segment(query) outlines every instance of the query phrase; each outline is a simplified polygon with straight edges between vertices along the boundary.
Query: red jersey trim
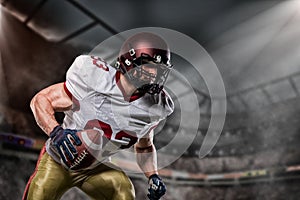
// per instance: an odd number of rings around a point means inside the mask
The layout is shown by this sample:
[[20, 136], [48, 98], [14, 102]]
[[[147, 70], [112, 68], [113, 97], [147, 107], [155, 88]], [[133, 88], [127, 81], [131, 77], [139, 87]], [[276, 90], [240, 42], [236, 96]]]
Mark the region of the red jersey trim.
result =
[[78, 100], [74, 97], [73, 96], [66, 86], [66, 82], [64, 82], [64, 89], [66, 93], [73, 102], [74, 105], [73, 110], [77, 111], [80, 110], [80, 104]]
[[66, 82], [64, 82], [64, 89], [66, 93], [69, 97], [71, 100], [73, 96], [66, 86]]

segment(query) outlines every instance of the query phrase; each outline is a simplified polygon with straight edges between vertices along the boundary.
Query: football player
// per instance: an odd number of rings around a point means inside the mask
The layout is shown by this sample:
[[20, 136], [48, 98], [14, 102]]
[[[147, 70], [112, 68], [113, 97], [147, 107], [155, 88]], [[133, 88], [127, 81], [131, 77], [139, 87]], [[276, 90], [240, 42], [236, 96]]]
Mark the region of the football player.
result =
[[[158, 173], [156, 151], [153, 141], [153, 129], [164, 119], [173, 112], [173, 102], [163, 87], [172, 66], [170, 62], [170, 51], [165, 41], [156, 34], [144, 32], [134, 35], [127, 39], [122, 46], [115, 65], [111, 66], [99, 57], [87, 55], [77, 57], [67, 72], [66, 81], [47, 87], [35, 95], [30, 105], [37, 123], [40, 127], [49, 137], [40, 154], [35, 171], [28, 182], [22, 200], [46, 200], [59, 199], [70, 187], [77, 187], [93, 199], [106, 200], [131, 200], [135, 198], [135, 192], [131, 182], [124, 172], [109, 164], [109, 160], [104, 154], [110, 155], [103, 144], [103, 158], [91, 166], [80, 170], [73, 170], [68, 167], [68, 162], [72, 162], [78, 156], [76, 148], [82, 142], [75, 132], [86, 129], [100, 129], [104, 136], [120, 150], [134, 146], [138, 164], [148, 179], [149, 186], [147, 195], [150, 200], [159, 200], [166, 193], [166, 187]], [[61, 125], [55, 120], [54, 112], [65, 112], [64, 121]]]

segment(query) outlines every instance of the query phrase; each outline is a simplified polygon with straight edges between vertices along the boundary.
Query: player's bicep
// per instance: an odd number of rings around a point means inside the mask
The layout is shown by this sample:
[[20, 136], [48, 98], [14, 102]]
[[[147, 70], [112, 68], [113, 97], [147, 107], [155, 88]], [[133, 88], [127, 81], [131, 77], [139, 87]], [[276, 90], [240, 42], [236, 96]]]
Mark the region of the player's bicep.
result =
[[71, 109], [73, 103], [71, 99], [66, 92], [64, 88], [64, 83], [59, 83], [48, 87], [39, 92], [38, 95], [42, 95], [45, 96], [50, 103], [54, 111], [59, 112], [65, 111]]

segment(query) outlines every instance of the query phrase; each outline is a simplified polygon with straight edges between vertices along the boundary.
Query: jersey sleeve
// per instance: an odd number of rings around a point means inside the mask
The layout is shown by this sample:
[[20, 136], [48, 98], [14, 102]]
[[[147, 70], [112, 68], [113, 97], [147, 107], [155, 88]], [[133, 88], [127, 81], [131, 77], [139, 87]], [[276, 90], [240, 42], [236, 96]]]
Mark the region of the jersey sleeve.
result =
[[159, 106], [153, 106], [151, 112], [154, 112], [158, 114], [157, 117], [153, 117], [153, 119], [157, 119], [144, 126], [143, 130], [141, 132], [142, 137], [144, 137], [145, 134], [149, 133], [157, 127], [161, 121], [165, 120], [168, 116], [172, 114], [174, 110], [174, 103], [172, 99], [169, 95], [164, 89], [160, 94], [157, 100], [158, 100], [157, 105]]
[[70, 94], [78, 100], [81, 100], [88, 94], [89, 90], [88, 86], [87, 85], [87, 71], [84, 66], [84, 62], [85, 58], [82, 56], [78, 56], [80, 57], [77, 57], [68, 70], [66, 76], [66, 80], [65, 84], [66, 88]]
[[160, 101], [163, 108], [164, 108], [165, 114], [167, 116], [171, 115], [173, 113], [174, 109], [174, 103], [172, 99], [168, 93], [164, 90], [161, 93], [161, 101]]
[[109, 77], [109, 73], [111, 70], [106, 64], [105, 62], [100, 59], [100, 58], [88, 55], [82, 55], [77, 57], [67, 72], [65, 85], [67, 90], [71, 93], [73, 97], [80, 101], [93, 92], [105, 92], [111, 82]]

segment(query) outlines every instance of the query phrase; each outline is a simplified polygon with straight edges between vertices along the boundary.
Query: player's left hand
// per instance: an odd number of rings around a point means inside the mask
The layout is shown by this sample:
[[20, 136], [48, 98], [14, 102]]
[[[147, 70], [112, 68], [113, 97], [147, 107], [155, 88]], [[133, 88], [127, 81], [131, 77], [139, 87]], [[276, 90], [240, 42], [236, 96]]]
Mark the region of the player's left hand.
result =
[[161, 178], [156, 174], [154, 174], [149, 177], [148, 185], [149, 183], [148, 193], [147, 195], [150, 200], [158, 200], [164, 195], [166, 191], [166, 187]]

